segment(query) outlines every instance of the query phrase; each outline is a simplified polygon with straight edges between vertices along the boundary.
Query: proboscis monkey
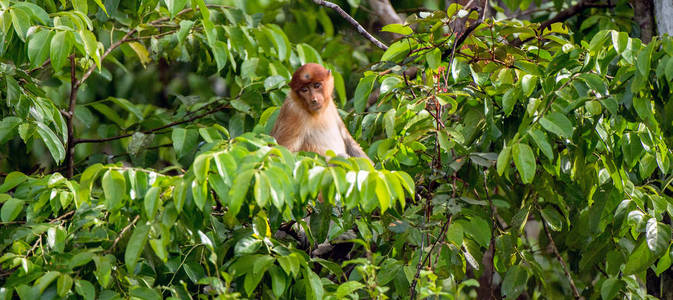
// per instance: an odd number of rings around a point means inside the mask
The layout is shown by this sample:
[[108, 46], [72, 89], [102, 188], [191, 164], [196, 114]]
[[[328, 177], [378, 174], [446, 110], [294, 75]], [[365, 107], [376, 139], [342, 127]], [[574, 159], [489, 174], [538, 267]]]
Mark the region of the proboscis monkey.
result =
[[349, 157], [363, 157], [368, 158], [366, 154], [348, 131], [343, 122], [332, 99], [332, 95], [334, 87], [334, 80], [331, 72], [319, 64], [308, 63], [296, 70], [289, 84], [291, 91], [281, 108], [271, 135], [275, 137], [279, 144], [286, 147], [293, 152], [300, 151], [314, 152], [324, 156], [327, 150], [332, 150], [338, 155]]

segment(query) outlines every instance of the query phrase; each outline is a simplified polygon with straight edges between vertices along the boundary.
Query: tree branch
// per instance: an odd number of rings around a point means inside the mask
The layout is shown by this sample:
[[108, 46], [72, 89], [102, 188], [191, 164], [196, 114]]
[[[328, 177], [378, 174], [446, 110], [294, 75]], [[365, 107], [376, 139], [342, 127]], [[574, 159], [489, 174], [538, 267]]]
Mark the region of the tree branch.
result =
[[560, 254], [545, 222], [542, 220], [543, 227], [547, 237], [549, 239], [550, 245], [556, 257], [559, 261], [568, 280], [573, 293], [574, 299], [580, 299], [580, 295], [576, 286], [573, 280], [569, 271], [566, 263]]
[[76, 103], [77, 93], [79, 86], [76, 76], [75, 54], [71, 54], [69, 58], [71, 67], [71, 87], [68, 111], [64, 115], [66, 118], [67, 135], [66, 164], [66, 176], [70, 179], [74, 174], [74, 149], [75, 145], [74, 140], [74, 132], [73, 128], [74, 114]]
[[125, 226], [113, 242], [112, 246], [106, 250], [107, 253], [111, 253], [123, 236], [139, 219], [140, 217], [140, 215], [136, 215], [136, 217], [126, 226]]
[[388, 50], [388, 47], [369, 33], [354, 19], [340, 7], [338, 5], [328, 1], [320, 0], [313, 0], [313, 2], [319, 5], [330, 8], [334, 10], [342, 17], [355, 27], [358, 33], [359, 33], [379, 48], [384, 50]]
[[[229, 104], [223, 104], [211, 110], [199, 115], [197, 115], [185, 120], [173, 122], [162, 126], [146, 130], [140, 132], [144, 134], [148, 134], [177, 125], [178, 125], [194, 121], [195, 120], [212, 114], [221, 111], [225, 109], [230, 108]], [[94, 143], [105, 142], [124, 138], [129, 137], [133, 135], [133, 133], [124, 134], [112, 137], [96, 139], [79, 139], [75, 140], [74, 144], [85, 143]]]
[[410, 299], [414, 300], [416, 295], [415, 288], [420, 275], [421, 268], [426, 264], [429, 259], [432, 252], [438, 243], [443, 240], [447, 230], [452, 220], [453, 215], [452, 214], [444, 224], [436, 241], [432, 244], [431, 248], [428, 252], [424, 259], [418, 264], [414, 278], [410, 286]]

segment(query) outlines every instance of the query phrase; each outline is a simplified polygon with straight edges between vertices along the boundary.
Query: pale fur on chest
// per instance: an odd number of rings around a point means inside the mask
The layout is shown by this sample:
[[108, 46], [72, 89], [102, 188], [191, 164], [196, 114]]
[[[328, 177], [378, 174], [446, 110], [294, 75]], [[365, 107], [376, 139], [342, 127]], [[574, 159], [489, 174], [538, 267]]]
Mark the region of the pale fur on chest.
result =
[[295, 146], [298, 150], [314, 152], [325, 156], [326, 150], [332, 150], [338, 155], [346, 155], [346, 147], [339, 126], [335, 119], [339, 117], [336, 108], [331, 104], [323, 113], [332, 115], [337, 114], [333, 117], [327, 117], [323, 116], [319, 118], [314, 118], [307, 116], [304, 120], [304, 126], [296, 124], [304, 128], [299, 133], [299, 138], [295, 140], [298, 144]]

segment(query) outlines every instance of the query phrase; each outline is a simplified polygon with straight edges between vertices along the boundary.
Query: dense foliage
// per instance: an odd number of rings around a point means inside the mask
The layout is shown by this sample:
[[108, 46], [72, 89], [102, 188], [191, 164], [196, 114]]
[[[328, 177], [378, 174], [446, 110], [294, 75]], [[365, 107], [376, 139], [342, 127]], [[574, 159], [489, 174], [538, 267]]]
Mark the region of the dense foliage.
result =
[[[610, 10], [595, 8], [593, 17], [540, 27], [537, 23], [499, 17], [486, 19], [453, 3], [448, 9], [410, 14], [405, 23], [382, 27], [397, 39], [384, 51], [375, 48], [339, 17], [309, 1], [226, 1], [180, 0], [27, 2], [0, 0], [0, 90], [4, 101], [0, 105], [0, 227], [0, 299], [75, 298], [286, 298], [459, 298], [492, 297], [638, 299], [661, 295], [671, 277], [673, 192], [673, 39], [663, 36], [645, 45], [633, 34], [628, 5], [618, 0]], [[350, 131], [374, 161], [289, 152], [268, 136], [293, 70], [305, 62], [320, 62], [335, 72], [335, 100]], [[540, 22], [572, 2], [536, 2], [542, 9], [530, 19]], [[357, 0], [338, 2], [360, 20], [365, 18]], [[509, 10], [528, 9], [532, 1], [504, 1]], [[305, 234], [307, 241], [288, 232]], [[326, 201], [315, 201], [320, 192]]]

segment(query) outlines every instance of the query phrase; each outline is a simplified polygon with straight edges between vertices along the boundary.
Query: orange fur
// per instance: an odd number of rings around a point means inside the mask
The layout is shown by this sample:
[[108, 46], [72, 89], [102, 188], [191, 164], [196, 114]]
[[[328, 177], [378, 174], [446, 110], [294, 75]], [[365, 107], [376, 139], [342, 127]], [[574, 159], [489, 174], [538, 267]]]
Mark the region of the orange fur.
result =
[[368, 157], [359, 145], [351, 136], [339, 115], [331, 96], [334, 88], [333, 78], [330, 71], [317, 64], [309, 63], [299, 68], [293, 75], [290, 83], [291, 91], [281, 108], [278, 117], [271, 133], [276, 139], [279, 144], [286, 147], [293, 152], [300, 151], [314, 152], [323, 155], [330, 149], [338, 155], [347, 156]]

